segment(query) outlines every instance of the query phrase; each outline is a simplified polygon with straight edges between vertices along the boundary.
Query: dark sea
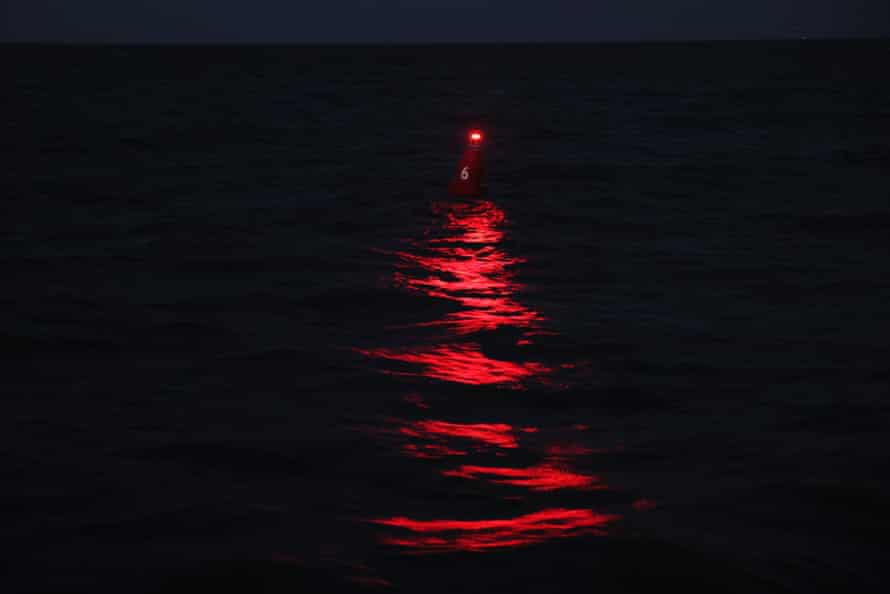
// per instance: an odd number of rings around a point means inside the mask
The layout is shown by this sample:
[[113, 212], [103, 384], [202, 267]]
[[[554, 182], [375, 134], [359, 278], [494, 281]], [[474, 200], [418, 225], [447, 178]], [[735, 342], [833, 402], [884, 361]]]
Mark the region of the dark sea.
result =
[[[4, 45], [0, 244], [2, 377], [0, 515], [4, 543], [4, 593], [189, 592], [402, 592], [406, 593], [635, 592], [886, 592], [890, 522], [890, 346], [890, 232], [890, 40], [512, 46], [144, 47]], [[477, 198], [453, 199], [446, 191], [472, 126], [484, 131], [485, 193]]]

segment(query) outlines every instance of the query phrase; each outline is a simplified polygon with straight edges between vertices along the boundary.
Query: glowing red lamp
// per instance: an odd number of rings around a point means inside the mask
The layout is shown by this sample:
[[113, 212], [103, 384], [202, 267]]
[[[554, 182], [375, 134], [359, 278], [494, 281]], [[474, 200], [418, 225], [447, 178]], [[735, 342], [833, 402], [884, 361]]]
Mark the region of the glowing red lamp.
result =
[[467, 140], [468, 144], [464, 151], [458, 166], [458, 172], [449, 185], [449, 190], [452, 195], [458, 197], [472, 197], [479, 196], [482, 192], [481, 184], [482, 174], [482, 144], [484, 136], [480, 129], [469, 129]]

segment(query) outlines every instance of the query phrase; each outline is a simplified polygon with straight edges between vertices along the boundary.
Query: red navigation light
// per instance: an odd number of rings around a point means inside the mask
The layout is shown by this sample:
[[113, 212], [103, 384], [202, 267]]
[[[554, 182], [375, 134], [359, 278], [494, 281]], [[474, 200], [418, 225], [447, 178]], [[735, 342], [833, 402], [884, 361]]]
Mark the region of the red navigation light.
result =
[[481, 145], [483, 139], [483, 135], [481, 131], [477, 130], [472, 130], [469, 134], [469, 141], [471, 145], [476, 146]]

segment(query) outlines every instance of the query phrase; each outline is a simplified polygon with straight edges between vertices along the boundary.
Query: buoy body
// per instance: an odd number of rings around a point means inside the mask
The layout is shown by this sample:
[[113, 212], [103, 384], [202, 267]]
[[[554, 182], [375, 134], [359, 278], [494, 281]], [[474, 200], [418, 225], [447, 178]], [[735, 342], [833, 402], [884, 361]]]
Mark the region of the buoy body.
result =
[[462, 156], [455, 176], [449, 185], [450, 194], [457, 197], [475, 197], [482, 194], [482, 160], [481, 156], [482, 136], [480, 131], [475, 130], [470, 132], [468, 139], [468, 145]]

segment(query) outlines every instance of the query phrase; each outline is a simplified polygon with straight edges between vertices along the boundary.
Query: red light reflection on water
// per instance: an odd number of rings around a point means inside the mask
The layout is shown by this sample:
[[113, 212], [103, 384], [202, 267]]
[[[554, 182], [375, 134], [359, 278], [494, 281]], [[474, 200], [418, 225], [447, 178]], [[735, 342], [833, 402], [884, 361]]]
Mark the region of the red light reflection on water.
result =
[[[545, 317], [515, 300], [515, 296], [524, 286], [515, 280], [514, 265], [524, 262], [523, 258], [513, 257], [497, 247], [505, 234], [498, 228], [505, 223], [505, 213], [488, 200], [474, 203], [437, 204], [434, 208], [436, 213], [445, 216], [444, 229], [449, 236], [412, 242], [413, 250], [396, 252], [401, 270], [394, 275], [395, 284], [435, 299], [447, 300], [459, 304], [460, 308], [435, 320], [414, 324], [418, 327], [442, 326], [459, 335], [489, 331], [508, 326], [537, 331]], [[400, 375], [418, 375], [445, 381], [474, 385], [505, 384], [521, 387], [525, 380], [551, 372], [551, 368], [539, 362], [515, 362], [489, 358], [475, 342], [453, 343], [448, 342], [402, 350], [380, 349], [359, 350], [367, 356], [422, 366], [419, 372], [387, 372]]]
[[467, 455], [467, 451], [454, 449], [438, 444], [406, 444], [402, 447], [405, 454], [413, 458], [424, 459], [434, 459], [455, 456], [462, 456]]
[[481, 201], [474, 204], [452, 203], [441, 203], [435, 204], [433, 209], [436, 214], [446, 214], [446, 222], [444, 226], [446, 230], [459, 233], [456, 235], [433, 241], [440, 242], [480, 243], [484, 244], [497, 243], [503, 238], [503, 232], [498, 229], [506, 220], [505, 213], [490, 201]]
[[446, 325], [461, 334], [492, 330], [502, 326], [532, 328], [544, 320], [541, 314], [515, 301], [513, 296], [525, 286], [516, 281], [512, 267], [526, 260], [511, 256], [494, 246], [502, 240], [504, 233], [497, 228], [505, 222], [505, 214], [488, 200], [475, 204], [437, 205], [436, 212], [446, 214], [445, 230], [456, 234], [451, 236], [415, 243], [418, 253], [403, 251], [395, 253], [402, 262], [402, 267], [418, 267], [425, 273], [421, 275], [400, 272], [395, 274], [396, 284], [425, 294], [430, 297], [455, 301], [465, 309], [447, 315], [443, 319], [419, 325]]
[[[405, 262], [416, 265], [429, 272], [448, 272], [453, 277], [444, 279], [435, 277], [405, 279], [411, 287], [437, 288], [454, 290], [477, 291], [487, 294], [496, 294], [500, 291], [508, 291], [522, 288], [521, 284], [515, 282], [509, 267], [515, 264], [526, 262], [523, 258], [511, 257], [504, 252], [489, 245], [479, 247], [443, 247], [433, 246], [430, 251], [432, 255], [426, 256], [405, 251], [395, 252], [398, 257]], [[424, 247], [424, 243], [414, 243], [420, 248]]]
[[484, 478], [492, 483], [522, 487], [535, 491], [550, 491], [569, 488], [582, 490], [607, 489], [598, 477], [573, 472], [550, 463], [546, 463], [526, 468], [494, 467], [464, 465], [455, 470], [448, 470], [441, 472], [445, 476], [449, 476], [473, 479]]
[[602, 454], [605, 450], [600, 450], [596, 451], [588, 447], [570, 443], [568, 444], [555, 444], [548, 446], [547, 451], [548, 455], [552, 458], [560, 459], [584, 456], [597, 452]]
[[487, 445], [499, 448], [513, 449], [518, 447], [518, 443], [513, 434], [513, 426], [506, 424], [463, 424], [432, 420], [424, 420], [415, 422], [400, 429], [401, 433], [408, 436], [431, 439], [444, 437], [461, 438], [481, 442]]
[[456, 343], [420, 347], [406, 351], [380, 349], [358, 350], [364, 355], [379, 358], [422, 365], [424, 369], [420, 373], [402, 372], [388, 372], [403, 375], [418, 375], [440, 380], [473, 385], [504, 384], [517, 384], [527, 378], [548, 373], [551, 369], [542, 364], [534, 362], [515, 362], [493, 359], [485, 355], [477, 343]]
[[469, 520], [417, 520], [405, 517], [396, 517], [372, 520], [374, 523], [406, 530], [414, 534], [398, 537], [384, 537], [383, 543], [409, 548], [424, 553], [463, 551], [482, 551], [499, 548], [524, 546], [554, 539], [587, 534], [603, 534], [605, 526], [619, 517], [614, 515], [599, 514], [587, 509], [574, 509], [554, 508], [507, 519]]
[[[455, 311], [411, 327], [436, 327], [458, 336], [444, 339], [437, 334], [435, 342], [399, 348], [377, 348], [358, 351], [367, 356], [393, 362], [389, 374], [423, 377], [466, 385], [503, 385], [522, 389], [531, 378], [548, 383], [551, 374], [574, 365], [549, 366], [539, 362], [494, 359], [485, 354], [478, 343], [459, 337], [509, 327], [518, 328], [522, 336], [514, 339], [517, 347], [532, 346], [539, 336], [551, 336], [559, 333], [544, 328], [545, 316], [519, 302], [517, 296], [526, 287], [516, 279], [515, 267], [526, 260], [510, 255], [499, 245], [505, 237], [506, 214], [489, 200], [470, 203], [434, 204], [434, 212], [445, 219], [440, 230], [432, 230], [421, 240], [409, 242], [410, 248], [395, 253], [398, 263], [394, 277], [395, 285], [423, 297], [450, 303]], [[476, 455], [496, 456], [499, 465], [465, 464], [446, 470], [437, 469], [442, 475], [482, 481], [537, 492], [548, 492], [569, 489], [587, 491], [607, 488], [599, 477], [572, 470], [571, 459], [592, 452], [580, 446], [560, 445], [549, 448], [542, 462], [524, 468], [505, 465], [519, 449], [518, 438], [540, 443], [539, 427], [481, 423], [466, 424], [427, 419], [400, 424], [402, 452], [408, 457], [438, 459], [463, 456], [462, 462], [477, 462]], [[486, 550], [524, 546], [560, 538], [605, 533], [606, 527], [621, 516], [597, 513], [590, 509], [570, 509], [555, 507], [511, 518], [463, 520], [447, 519], [420, 520], [401, 516], [368, 520], [393, 530], [382, 541], [419, 553]], [[419, 408], [430, 408], [419, 395], [410, 395], [405, 399]]]
[[496, 329], [502, 326], [529, 326], [538, 322], [543, 319], [540, 315], [511, 300], [503, 298], [477, 298], [471, 309], [451, 313], [446, 316], [441, 325], [451, 325], [457, 333], [464, 334]]
[[451, 248], [431, 247], [432, 255], [423, 256], [402, 252], [396, 253], [403, 261], [420, 267], [431, 274], [424, 276], [414, 276], [399, 272], [394, 275], [395, 285], [421, 292], [430, 297], [458, 302], [464, 309], [449, 314], [440, 320], [418, 324], [420, 326], [442, 325], [451, 327], [458, 335], [495, 329], [504, 326], [527, 328], [534, 327], [544, 320], [541, 314], [515, 301], [512, 296], [524, 286], [513, 280], [513, 274], [509, 267], [524, 260], [509, 257], [502, 251], [488, 247], [478, 248]]

